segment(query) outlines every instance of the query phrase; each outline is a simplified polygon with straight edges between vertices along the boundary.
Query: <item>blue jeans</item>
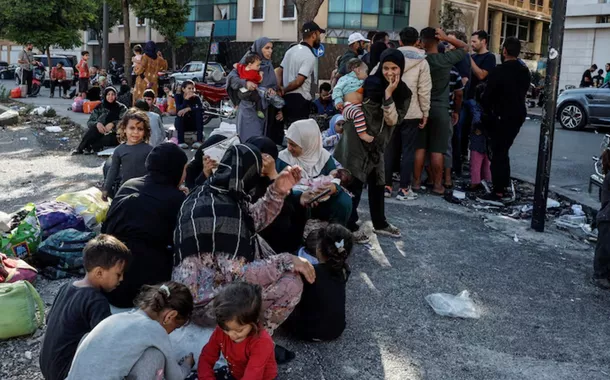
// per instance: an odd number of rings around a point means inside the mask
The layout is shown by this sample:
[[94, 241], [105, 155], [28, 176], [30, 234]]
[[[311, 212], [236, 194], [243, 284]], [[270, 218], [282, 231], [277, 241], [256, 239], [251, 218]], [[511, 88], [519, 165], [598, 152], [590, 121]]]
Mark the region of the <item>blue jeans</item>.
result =
[[[476, 102], [474, 99], [464, 100], [460, 115], [459, 121], [454, 128], [452, 141], [453, 161], [453, 170], [459, 175], [462, 171], [462, 155], [466, 152], [468, 152], [469, 136], [473, 118], [476, 118], [475, 112], [479, 112], [475, 106]], [[479, 120], [482, 115], [478, 115]]]

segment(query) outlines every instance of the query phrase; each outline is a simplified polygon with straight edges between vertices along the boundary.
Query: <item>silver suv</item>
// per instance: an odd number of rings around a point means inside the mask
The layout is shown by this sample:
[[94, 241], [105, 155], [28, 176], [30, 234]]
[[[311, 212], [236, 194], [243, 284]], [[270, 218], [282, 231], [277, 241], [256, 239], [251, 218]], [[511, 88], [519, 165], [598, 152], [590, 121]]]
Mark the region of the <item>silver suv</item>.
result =
[[[178, 72], [171, 74], [169, 78], [170, 84], [173, 87], [181, 85], [183, 81], [190, 80], [197, 82], [203, 82], [205, 61], [192, 61], [188, 63]], [[216, 62], [208, 62], [206, 80], [211, 80], [218, 81], [226, 76], [226, 72], [221, 64]], [[213, 72], [218, 71], [220, 75]], [[214, 78], [219, 76], [221, 79]]]
[[[66, 73], [66, 81], [73, 81], [74, 77], [74, 71], [73, 64], [70, 58], [65, 56], [57, 55], [52, 55], [51, 58], [52, 64], [52, 68], [56, 66], [58, 62], [63, 63], [63, 67]], [[35, 60], [42, 63], [45, 67], [45, 81], [44, 86], [47, 87], [49, 86], [50, 72], [48, 61], [48, 57], [45, 55], [34, 55]], [[22, 76], [21, 72], [21, 68], [19, 65], [15, 71], [15, 80], [17, 85], [21, 84], [21, 80]]]

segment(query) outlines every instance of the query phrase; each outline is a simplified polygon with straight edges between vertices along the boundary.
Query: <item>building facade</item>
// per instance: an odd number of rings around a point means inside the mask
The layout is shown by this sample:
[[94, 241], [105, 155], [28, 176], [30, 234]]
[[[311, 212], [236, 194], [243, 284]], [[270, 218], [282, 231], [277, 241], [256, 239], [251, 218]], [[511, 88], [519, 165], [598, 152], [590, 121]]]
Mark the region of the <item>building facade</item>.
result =
[[559, 87], [563, 89], [567, 85], [579, 86], [583, 72], [593, 64], [597, 64], [600, 69], [605, 69], [606, 63], [610, 63], [610, 0], [568, 0], [566, 18]]

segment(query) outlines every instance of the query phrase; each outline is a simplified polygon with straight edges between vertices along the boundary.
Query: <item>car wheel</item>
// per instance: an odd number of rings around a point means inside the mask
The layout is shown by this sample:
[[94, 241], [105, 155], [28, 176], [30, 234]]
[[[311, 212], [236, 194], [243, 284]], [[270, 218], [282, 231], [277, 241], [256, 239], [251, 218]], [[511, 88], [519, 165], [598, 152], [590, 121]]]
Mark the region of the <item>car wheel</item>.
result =
[[17, 86], [18, 86], [22, 83], [21, 82], [18, 76], [16, 74], [15, 76], [15, 81]]
[[581, 130], [585, 128], [586, 122], [586, 115], [584, 110], [582, 106], [578, 104], [574, 103], [570, 103], [561, 107], [559, 114], [559, 121], [562, 127], [566, 129], [573, 130]]
[[5, 78], [5, 73], [0, 73], [0, 80], [4, 80]]
[[198, 81], [199, 83], [198, 77], [197, 79], [196, 77], [192, 79], [192, 81], [197, 83]]

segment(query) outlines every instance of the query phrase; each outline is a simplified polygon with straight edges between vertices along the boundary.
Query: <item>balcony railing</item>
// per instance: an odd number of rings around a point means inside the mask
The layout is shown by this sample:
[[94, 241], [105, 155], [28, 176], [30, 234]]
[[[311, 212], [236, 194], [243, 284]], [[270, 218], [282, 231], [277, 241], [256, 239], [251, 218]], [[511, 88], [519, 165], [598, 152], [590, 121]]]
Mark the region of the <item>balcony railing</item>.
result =
[[264, 17], [264, 7], [253, 7], [252, 10], [252, 19], [255, 20], [262, 20]]
[[296, 16], [296, 8], [295, 6], [291, 4], [292, 5], [283, 6], [282, 9], [282, 18], [295, 18]]

